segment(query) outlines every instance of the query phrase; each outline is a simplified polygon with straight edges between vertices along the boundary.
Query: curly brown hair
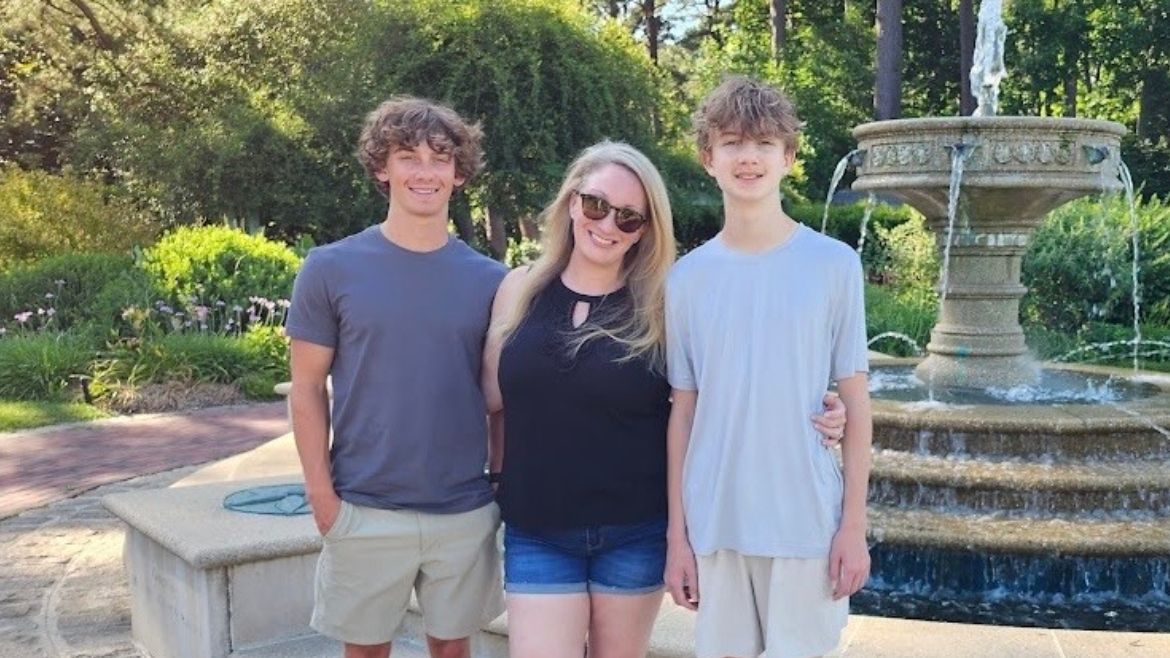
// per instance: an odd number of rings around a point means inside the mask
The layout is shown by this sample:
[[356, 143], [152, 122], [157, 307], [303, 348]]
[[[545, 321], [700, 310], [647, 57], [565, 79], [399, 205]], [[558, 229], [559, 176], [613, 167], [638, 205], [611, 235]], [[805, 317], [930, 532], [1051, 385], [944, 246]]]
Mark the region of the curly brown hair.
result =
[[799, 134], [804, 124], [797, 116], [794, 106], [788, 96], [778, 89], [762, 82], [743, 76], [730, 76], [703, 99], [692, 118], [692, 127], [700, 153], [708, 152], [717, 133], [723, 131], [737, 133], [749, 138], [779, 137], [788, 149], [795, 152], [799, 145]]
[[389, 183], [377, 179], [376, 174], [385, 168], [390, 153], [399, 148], [412, 148], [424, 142], [436, 152], [453, 154], [457, 174], [467, 185], [484, 167], [484, 156], [480, 145], [482, 131], [478, 123], [468, 123], [452, 109], [429, 100], [407, 96], [393, 96], [367, 115], [355, 154], [383, 196], [389, 196]]

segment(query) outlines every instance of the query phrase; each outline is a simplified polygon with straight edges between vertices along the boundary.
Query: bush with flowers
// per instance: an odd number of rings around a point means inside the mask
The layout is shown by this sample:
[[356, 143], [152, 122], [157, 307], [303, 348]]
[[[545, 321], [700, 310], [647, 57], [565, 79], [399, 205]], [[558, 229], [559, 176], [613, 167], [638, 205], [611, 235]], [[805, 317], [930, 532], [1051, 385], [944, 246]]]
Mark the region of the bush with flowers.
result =
[[[161, 410], [195, 403], [184, 387], [220, 387], [213, 401], [227, 402], [271, 396], [273, 385], [287, 378], [287, 345], [282, 329], [292, 282], [301, 258], [282, 244], [221, 227], [181, 228], [132, 258], [86, 254], [58, 256], [0, 273], [0, 399], [51, 400], [82, 396], [117, 410]], [[162, 406], [143, 399], [143, 392], [158, 387], [168, 391]]]

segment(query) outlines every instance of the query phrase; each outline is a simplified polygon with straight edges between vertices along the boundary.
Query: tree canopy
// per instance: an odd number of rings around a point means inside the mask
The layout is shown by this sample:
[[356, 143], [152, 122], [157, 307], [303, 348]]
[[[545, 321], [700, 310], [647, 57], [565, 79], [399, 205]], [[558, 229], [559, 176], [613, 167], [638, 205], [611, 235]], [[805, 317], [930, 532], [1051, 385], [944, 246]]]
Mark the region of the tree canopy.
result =
[[[687, 116], [699, 98], [730, 71], [765, 77], [789, 90], [807, 124], [801, 170], [789, 192], [818, 199], [824, 193], [836, 162], [853, 147], [851, 128], [874, 117], [878, 0], [463, 0], [120, 0], [9, 0], [0, 9], [0, 164], [92, 178], [116, 186], [169, 222], [226, 221], [288, 239], [332, 240], [378, 220], [383, 204], [351, 155], [363, 115], [392, 93], [422, 95], [448, 103], [484, 127], [488, 172], [460, 198], [454, 213], [462, 234], [485, 233], [499, 253], [505, 233], [512, 238], [552, 193], [568, 161], [579, 149], [602, 138], [624, 139], [648, 151], [668, 172], [681, 227], [712, 221], [713, 187], [695, 162]], [[1117, 120], [1131, 128], [1125, 152], [1147, 193], [1170, 194], [1170, 17], [1165, 0], [1013, 0], [1008, 6], [1007, 76], [1001, 95], [1001, 113], [1081, 116]], [[903, 117], [958, 114], [963, 55], [960, 43], [960, 0], [881, 0], [902, 24], [898, 109]]]

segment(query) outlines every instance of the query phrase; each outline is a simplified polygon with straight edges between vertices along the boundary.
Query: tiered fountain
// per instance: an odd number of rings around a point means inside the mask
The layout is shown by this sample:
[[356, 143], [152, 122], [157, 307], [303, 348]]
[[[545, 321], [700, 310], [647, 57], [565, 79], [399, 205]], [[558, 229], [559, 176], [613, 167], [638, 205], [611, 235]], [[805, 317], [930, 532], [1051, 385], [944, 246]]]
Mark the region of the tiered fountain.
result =
[[[921, 387], [916, 401], [886, 399], [874, 392], [875, 455], [871, 501], [873, 579], [855, 600], [855, 610], [894, 616], [1054, 627], [1170, 631], [1170, 377], [1101, 368], [1043, 366], [1029, 358], [1018, 319], [1021, 263], [1033, 230], [1050, 210], [1081, 195], [1119, 190], [1119, 140], [1125, 128], [1107, 121], [993, 116], [1002, 64], [1003, 32], [999, 0], [986, 0], [981, 4], [973, 83], [981, 102], [977, 116], [885, 121], [857, 126], [859, 154], [855, 190], [895, 194], [922, 213], [935, 233], [946, 266], [940, 282], [940, 314], [923, 361], [895, 363]], [[1012, 392], [1056, 402], [1009, 403]], [[891, 377], [887, 367], [876, 364], [871, 377], [879, 382]]]

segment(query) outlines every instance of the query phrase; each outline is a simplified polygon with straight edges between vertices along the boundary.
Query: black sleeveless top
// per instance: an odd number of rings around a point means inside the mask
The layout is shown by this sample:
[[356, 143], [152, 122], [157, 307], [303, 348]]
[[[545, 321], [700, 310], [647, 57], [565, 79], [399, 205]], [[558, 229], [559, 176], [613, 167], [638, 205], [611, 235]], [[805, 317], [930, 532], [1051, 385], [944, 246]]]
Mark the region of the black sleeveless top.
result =
[[506, 439], [501, 483], [497, 496], [505, 522], [533, 530], [595, 525], [626, 524], [661, 519], [666, 517], [666, 436], [670, 389], [664, 375], [652, 372], [643, 358], [618, 364], [625, 348], [606, 337], [591, 339], [571, 359], [568, 350], [574, 307], [579, 300], [591, 305], [586, 324], [603, 321], [613, 313], [628, 312], [630, 298], [625, 287], [606, 296], [581, 295], [568, 289], [557, 276], [534, 300], [528, 316], [506, 343], [501, 354], [498, 377], [504, 405]]

